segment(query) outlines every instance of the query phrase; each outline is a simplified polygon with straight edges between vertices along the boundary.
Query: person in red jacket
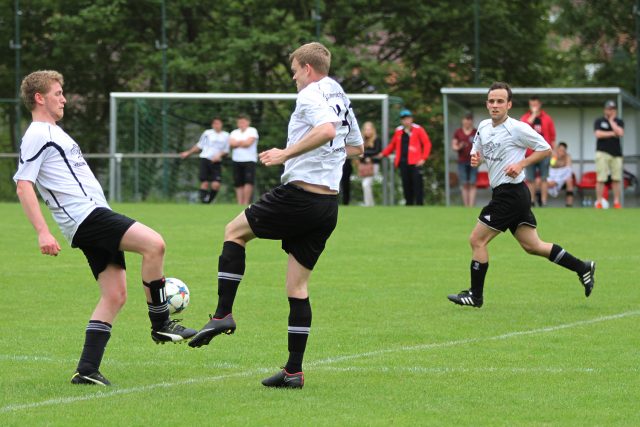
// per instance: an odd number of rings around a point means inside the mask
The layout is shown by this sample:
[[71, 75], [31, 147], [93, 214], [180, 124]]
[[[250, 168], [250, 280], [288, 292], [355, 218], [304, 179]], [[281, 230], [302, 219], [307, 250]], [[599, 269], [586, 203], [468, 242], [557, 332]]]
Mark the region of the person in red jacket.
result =
[[431, 149], [431, 142], [427, 133], [424, 128], [414, 123], [411, 111], [407, 109], [403, 109], [400, 113], [400, 117], [402, 125], [397, 128], [390, 142], [387, 146], [379, 155], [379, 157], [386, 157], [395, 151], [394, 166], [400, 169], [404, 195], [406, 201], [406, 205], [424, 205], [424, 193], [423, 172], [422, 167], [429, 156]]
[[[556, 132], [553, 120], [542, 108], [542, 103], [536, 95], [530, 97], [529, 102], [529, 110], [522, 116], [520, 120], [527, 123], [543, 137], [553, 150], [555, 146]], [[538, 205], [541, 207], [547, 205], [547, 197], [548, 189], [547, 180], [549, 173], [550, 161], [549, 156], [538, 163], [530, 165], [526, 169], [526, 178], [528, 187], [531, 194], [531, 205], [534, 206], [536, 196], [538, 199]], [[530, 155], [531, 151], [527, 149], [526, 158]]]

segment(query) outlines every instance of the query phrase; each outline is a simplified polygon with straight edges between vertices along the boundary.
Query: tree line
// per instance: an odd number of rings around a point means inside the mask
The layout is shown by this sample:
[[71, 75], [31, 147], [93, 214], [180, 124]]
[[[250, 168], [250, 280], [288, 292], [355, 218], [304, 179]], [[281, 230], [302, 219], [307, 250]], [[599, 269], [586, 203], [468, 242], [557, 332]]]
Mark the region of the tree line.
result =
[[[317, 40], [329, 46], [333, 56], [331, 72], [350, 93], [388, 93], [413, 110], [417, 122], [425, 126], [434, 141], [434, 153], [426, 176], [442, 184], [442, 116], [440, 88], [444, 86], [486, 86], [494, 80], [505, 80], [515, 86], [618, 86], [635, 93], [635, 19], [630, 1], [587, 2], [572, 0], [545, 0], [534, 2], [515, 2], [504, 0], [478, 0], [477, 15], [472, 0], [403, 1], [361, 0], [286, 1], [280, 0], [165, 0], [166, 19], [162, 21], [162, 0], [20, 0], [21, 75], [39, 69], [56, 69], [64, 74], [68, 102], [63, 125], [87, 152], [107, 152], [108, 142], [109, 92], [162, 91], [163, 54], [166, 59], [166, 90], [174, 92], [295, 92], [287, 55], [301, 43]], [[15, 97], [15, 52], [8, 43], [15, 38], [15, 2], [5, 1], [0, 7], [0, 98], [7, 99]], [[0, 103], [0, 152], [16, 152], [12, 124], [16, 112], [13, 103]], [[251, 114], [260, 117], [263, 113], [257, 103]], [[3, 182], [12, 173], [3, 164]], [[30, 115], [23, 108], [23, 131]], [[161, 44], [163, 23], [166, 34], [166, 45]], [[0, 198], [8, 197], [2, 184]], [[474, 37], [476, 25], [479, 37]]]

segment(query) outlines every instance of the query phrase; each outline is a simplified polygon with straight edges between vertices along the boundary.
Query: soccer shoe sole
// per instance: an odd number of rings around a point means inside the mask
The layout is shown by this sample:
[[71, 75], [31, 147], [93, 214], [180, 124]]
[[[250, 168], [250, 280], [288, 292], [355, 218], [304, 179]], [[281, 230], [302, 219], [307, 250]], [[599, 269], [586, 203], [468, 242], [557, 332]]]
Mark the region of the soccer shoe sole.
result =
[[[217, 321], [211, 320], [198, 332], [194, 336], [189, 343], [189, 346], [194, 348], [209, 344], [214, 337], [221, 334], [231, 335], [235, 332], [236, 326], [235, 322], [231, 317], [231, 321], [223, 322], [219, 319]], [[210, 325], [213, 321], [214, 325]]]

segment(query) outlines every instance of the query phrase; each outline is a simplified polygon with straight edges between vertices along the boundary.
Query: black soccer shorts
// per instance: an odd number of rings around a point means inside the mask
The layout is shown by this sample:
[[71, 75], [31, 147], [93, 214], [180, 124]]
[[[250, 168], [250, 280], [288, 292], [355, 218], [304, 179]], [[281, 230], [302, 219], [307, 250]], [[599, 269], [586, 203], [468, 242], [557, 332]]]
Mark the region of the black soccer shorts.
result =
[[324, 195], [308, 192], [292, 184], [286, 184], [277, 187], [262, 196], [259, 201], [249, 206], [245, 211], [245, 215], [254, 234], [259, 238], [277, 240], [282, 240], [282, 249], [287, 253], [293, 255], [298, 262], [309, 270], [313, 269], [325, 247], [326, 242], [336, 227], [338, 212], [338, 195]]
[[221, 162], [211, 162], [211, 160], [205, 158], [201, 158], [200, 163], [199, 178], [200, 182], [221, 182], [222, 178], [222, 173]]
[[106, 208], [96, 208], [79, 226], [72, 240], [72, 247], [81, 249], [85, 255], [94, 276], [97, 280], [99, 274], [106, 269], [109, 264], [114, 264], [126, 269], [124, 252], [119, 249], [120, 243], [125, 232], [137, 221]]
[[536, 218], [531, 210], [531, 201], [529, 189], [524, 182], [516, 184], [503, 184], [493, 189], [492, 198], [488, 205], [483, 208], [478, 218], [480, 222], [493, 229], [503, 232], [509, 229], [513, 235], [519, 225], [528, 225], [535, 228], [537, 224]]
[[256, 162], [248, 161], [250, 162], [233, 162], [233, 166], [234, 186], [239, 187], [249, 184], [253, 185], [255, 183], [256, 171]]

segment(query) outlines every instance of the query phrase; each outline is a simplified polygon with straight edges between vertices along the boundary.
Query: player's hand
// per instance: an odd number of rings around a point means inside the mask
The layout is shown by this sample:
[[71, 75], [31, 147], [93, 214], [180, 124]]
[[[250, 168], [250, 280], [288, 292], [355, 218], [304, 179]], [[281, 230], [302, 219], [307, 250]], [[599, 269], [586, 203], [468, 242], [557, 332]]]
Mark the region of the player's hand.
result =
[[512, 178], [516, 177], [521, 173], [523, 168], [519, 163], [515, 163], [515, 164], [508, 165], [505, 169], [505, 171], [506, 175]]
[[42, 254], [47, 255], [53, 256], [57, 256], [61, 249], [60, 245], [52, 234], [48, 232], [44, 232], [38, 236], [39, 244], [40, 249]]
[[216, 163], [221, 161], [221, 155], [215, 155], [217, 156], [213, 156], [210, 160], [212, 163]]
[[259, 158], [262, 163], [266, 166], [271, 166], [283, 164], [287, 159], [287, 157], [284, 150], [276, 148], [272, 148], [272, 149], [259, 153]]
[[189, 152], [188, 151], [184, 151], [179, 153], [180, 158], [183, 159], [187, 158], [189, 156]]
[[423, 160], [418, 161], [416, 164], [416, 166], [421, 167], [425, 164], [425, 160], [421, 159]]
[[477, 167], [479, 166], [481, 162], [481, 158], [479, 153], [473, 153], [471, 154], [470, 165], [473, 167]]

